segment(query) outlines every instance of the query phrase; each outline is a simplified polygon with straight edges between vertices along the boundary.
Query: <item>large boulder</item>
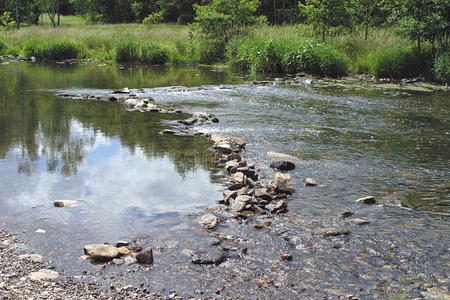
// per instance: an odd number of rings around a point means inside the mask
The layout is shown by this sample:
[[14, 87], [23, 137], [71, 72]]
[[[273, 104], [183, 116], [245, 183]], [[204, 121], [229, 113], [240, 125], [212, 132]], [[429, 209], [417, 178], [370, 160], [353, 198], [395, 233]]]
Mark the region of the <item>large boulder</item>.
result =
[[233, 152], [237, 152], [245, 148], [246, 143], [244, 140], [237, 138], [225, 135], [215, 134], [211, 134], [210, 139], [216, 144], [221, 144], [219, 143], [229, 144], [232, 148], [237, 150]]
[[103, 262], [107, 262], [112, 260], [120, 255], [120, 253], [119, 249], [111, 245], [105, 244], [92, 244], [84, 247], [84, 251], [86, 255], [90, 256], [94, 261]]

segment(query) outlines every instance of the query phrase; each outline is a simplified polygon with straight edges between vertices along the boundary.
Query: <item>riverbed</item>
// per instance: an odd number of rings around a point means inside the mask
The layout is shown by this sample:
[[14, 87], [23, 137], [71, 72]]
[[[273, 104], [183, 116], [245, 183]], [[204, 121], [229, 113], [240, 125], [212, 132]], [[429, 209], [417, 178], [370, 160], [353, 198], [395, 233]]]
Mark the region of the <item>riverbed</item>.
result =
[[[133, 285], [164, 294], [176, 290], [181, 296], [303, 299], [336, 298], [350, 295], [362, 299], [375, 299], [397, 294], [423, 298], [433, 288], [445, 293], [449, 288], [450, 236], [450, 98], [447, 91], [431, 91], [307, 80], [293, 84], [275, 80], [259, 84], [223, 69], [120, 66], [100, 62], [76, 65], [21, 62], [0, 66], [0, 222], [2, 229], [17, 233], [30, 244], [30, 250], [42, 254], [59, 272], [82, 282], [96, 282], [105, 286]], [[226, 134], [244, 139], [247, 143], [243, 157], [258, 168], [263, 178], [270, 179], [275, 172], [268, 166], [274, 159], [267, 152], [285, 153], [295, 157], [296, 169], [291, 172], [296, 191], [289, 199], [289, 213], [274, 216], [271, 226], [259, 230], [251, 226], [252, 220], [237, 219], [219, 204], [228, 177], [209, 155], [212, 143], [203, 137], [160, 135], [161, 130], [175, 126], [180, 118], [187, 118], [196, 110], [213, 114], [221, 121], [191, 128], [206, 134]], [[152, 266], [96, 265], [81, 258], [85, 244], [128, 240], [155, 249], [155, 262]], [[127, 112], [121, 104], [58, 98], [57, 94], [108, 94], [126, 87], [143, 97], [152, 97], [157, 104], [182, 110], [184, 114]], [[195, 266], [186, 253], [199, 248], [215, 251], [217, 247], [212, 239], [226, 239], [227, 261], [217, 266]], [[195, 220], [211, 207], [223, 221], [213, 234], [199, 225]], [[325, 227], [346, 228], [350, 235], [323, 238], [311, 235], [312, 230]], [[343, 211], [353, 211], [356, 217], [369, 219], [370, 224], [358, 226], [341, 217]], [[77, 200], [80, 206], [60, 209], [53, 206], [54, 200]], [[361, 205], [354, 200], [372, 194], [377, 200], [377, 205]], [[307, 176], [319, 182], [316, 187], [304, 186], [303, 181]], [[292, 254], [292, 261], [280, 261], [280, 253]]]

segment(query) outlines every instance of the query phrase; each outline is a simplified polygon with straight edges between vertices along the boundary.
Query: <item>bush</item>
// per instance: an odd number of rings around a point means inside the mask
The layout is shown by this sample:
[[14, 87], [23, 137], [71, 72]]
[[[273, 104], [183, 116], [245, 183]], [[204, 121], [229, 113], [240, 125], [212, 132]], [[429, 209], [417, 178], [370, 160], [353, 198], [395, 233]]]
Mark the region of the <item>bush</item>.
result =
[[162, 12], [155, 12], [150, 14], [145, 18], [144, 19], [142, 23], [145, 25], [148, 25], [157, 24], [163, 21], [163, 17]]
[[33, 39], [27, 40], [24, 44], [24, 54], [29, 57], [34, 56], [37, 60], [48, 61], [57, 61], [69, 59], [75, 59], [79, 57], [82, 51], [81, 47], [77, 44], [73, 42], [65, 40], [42, 40]]
[[450, 84], [450, 51], [447, 51], [436, 56], [436, 60], [435, 58], [434, 63], [433, 69], [435, 78], [440, 82], [447, 84]]
[[140, 44], [136, 41], [128, 40], [126, 41], [120, 41], [116, 47], [116, 61], [119, 62], [137, 62], [140, 60], [141, 56], [141, 49]]
[[420, 76], [430, 77], [431, 64], [429, 57], [433, 56], [428, 53], [418, 53], [412, 49], [408, 48], [394, 48], [392, 49], [386, 49], [374, 54], [373, 59], [372, 73], [378, 77], [392, 78], [397, 79]]
[[166, 49], [150, 43], [148, 44], [143, 44], [134, 40], [120, 41], [116, 48], [116, 61], [126, 63], [137, 62], [149, 64], [164, 64], [169, 60], [168, 54]]
[[211, 63], [215, 63], [221, 61], [225, 58], [225, 42], [221, 40], [213, 39], [202, 39], [200, 43], [199, 51], [200, 59], [200, 63], [210, 64]]
[[336, 49], [312, 41], [308, 41], [299, 44], [291, 48], [284, 57], [283, 62], [285, 69], [288, 73], [294, 73], [303, 72], [314, 75], [336, 77], [346, 75], [348, 72], [348, 61], [346, 57]]
[[0, 55], [4, 53], [6, 51], [7, 47], [6, 41], [5, 43], [3, 40], [0, 40]]
[[251, 73], [256, 74], [260, 73], [275, 74], [282, 73], [284, 68], [283, 67], [282, 59], [283, 55], [283, 45], [279, 42], [275, 42], [270, 40], [256, 46], [253, 52], [250, 56], [250, 69]]
[[143, 46], [142, 45], [141, 56], [140, 61], [144, 63], [151, 64], [165, 64], [168, 60], [168, 55], [166, 50], [161, 47], [157, 46], [153, 44], [147, 44]]

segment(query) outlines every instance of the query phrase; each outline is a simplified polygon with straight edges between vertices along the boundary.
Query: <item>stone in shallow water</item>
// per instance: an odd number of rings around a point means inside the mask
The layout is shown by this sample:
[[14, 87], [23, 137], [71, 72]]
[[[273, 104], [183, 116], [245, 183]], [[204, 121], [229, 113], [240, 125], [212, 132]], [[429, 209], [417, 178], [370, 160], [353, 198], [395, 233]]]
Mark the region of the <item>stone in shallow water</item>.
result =
[[354, 218], [350, 220], [352, 221], [351, 222], [356, 225], [365, 225], [370, 223], [371, 222], [367, 219], [363, 218]]
[[144, 250], [135, 256], [137, 257], [136, 258], [139, 263], [148, 264], [152, 264], [154, 261], [153, 254], [153, 250], [150, 248]]
[[55, 280], [59, 278], [59, 273], [55, 271], [47, 269], [40, 269], [40, 270], [36, 272], [32, 272], [29, 276], [29, 278], [33, 281], [46, 281]]
[[311, 178], [305, 178], [303, 182], [304, 182], [305, 186], [316, 186], [318, 185], [317, 181]]
[[295, 164], [289, 161], [276, 161], [278, 162], [271, 163], [270, 166], [271, 167], [279, 170], [286, 171], [294, 170], [296, 166], [295, 165]]
[[103, 262], [107, 262], [112, 260], [120, 255], [120, 251], [115, 247], [111, 245], [103, 244], [92, 244], [84, 247], [84, 250], [85, 254], [90, 256], [94, 261]]
[[368, 197], [364, 197], [356, 200], [355, 202], [359, 203], [370, 204], [376, 204], [376, 200], [374, 196], [366, 196]]
[[125, 247], [129, 246], [129, 242], [127, 241], [119, 241], [116, 243], [116, 247], [120, 248], [121, 247]]
[[279, 173], [279, 172], [275, 174], [274, 178], [271, 182], [271, 184], [275, 189], [277, 192], [286, 193], [292, 193], [294, 190], [293, 185], [291, 181], [291, 177], [289, 174]]
[[206, 214], [199, 218], [198, 222], [206, 228], [209, 229], [213, 229], [217, 227], [219, 223], [219, 221], [217, 217], [211, 214]]
[[55, 200], [54, 202], [54, 206], [57, 207], [64, 207], [77, 206], [78, 204], [78, 202], [73, 200]]
[[35, 254], [23, 254], [18, 256], [18, 259], [31, 262], [38, 263], [42, 263], [43, 261], [43, 257], [41, 255]]
[[218, 265], [224, 261], [226, 257], [223, 251], [218, 249], [202, 249], [195, 251], [193, 255], [192, 256], [192, 262], [195, 264], [209, 264], [209, 265], [213, 264]]
[[353, 215], [354, 215], [354, 213], [350, 211], [344, 211], [341, 215], [342, 218], [347, 218]]
[[314, 236], [319, 235], [324, 237], [337, 236], [342, 235], [346, 235], [350, 234], [350, 231], [346, 229], [328, 228], [315, 228], [317, 229], [312, 230], [311, 235]]
[[266, 209], [270, 211], [272, 213], [283, 213], [287, 211], [287, 209], [288, 205], [286, 201], [282, 200], [269, 204], [266, 206]]

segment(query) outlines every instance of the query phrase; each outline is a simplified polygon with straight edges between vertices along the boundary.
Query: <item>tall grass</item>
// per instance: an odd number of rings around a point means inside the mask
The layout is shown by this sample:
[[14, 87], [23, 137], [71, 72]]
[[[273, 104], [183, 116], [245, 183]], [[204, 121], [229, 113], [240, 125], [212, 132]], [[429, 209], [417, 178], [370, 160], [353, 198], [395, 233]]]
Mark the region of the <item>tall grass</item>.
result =
[[5, 41], [4, 41], [0, 39], [0, 55], [4, 54], [6, 51], [6, 50], [8, 47]]
[[125, 40], [119, 42], [116, 49], [116, 61], [121, 62], [137, 62], [147, 64], [165, 64], [169, 58], [168, 51], [162, 47], [152, 43], [147, 43], [134, 40]]
[[74, 42], [66, 40], [52, 40], [32, 39], [28, 39], [24, 44], [24, 54], [29, 57], [34, 56], [37, 60], [48, 61], [58, 61], [68, 59], [75, 59], [81, 57], [82, 51], [82, 47]]
[[435, 58], [433, 69], [435, 77], [438, 81], [446, 84], [450, 84], [450, 51], [447, 51], [437, 55], [436, 60]]

